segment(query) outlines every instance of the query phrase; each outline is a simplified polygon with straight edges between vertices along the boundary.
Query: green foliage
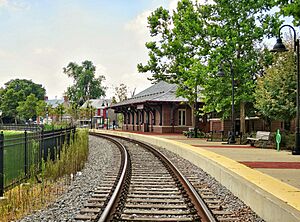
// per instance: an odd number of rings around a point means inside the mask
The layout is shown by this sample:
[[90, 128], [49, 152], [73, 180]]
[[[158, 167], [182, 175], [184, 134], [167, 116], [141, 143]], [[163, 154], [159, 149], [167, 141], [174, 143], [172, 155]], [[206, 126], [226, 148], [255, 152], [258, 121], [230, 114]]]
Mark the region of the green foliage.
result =
[[[204, 110], [207, 112], [215, 111], [222, 112], [224, 119], [230, 115], [231, 99], [231, 75], [228, 59], [232, 63], [235, 82], [235, 103], [238, 107], [240, 104], [251, 103], [254, 101], [254, 92], [256, 84], [256, 79], [261, 73], [262, 68], [260, 51], [257, 47], [264, 37], [269, 36], [277, 32], [280, 23], [278, 16], [267, 13], [271, 6], [268, 1], [242, 1], [244, 0], [232, 1], [216, 0], [214, 5], [210, 6], [212, 11], [214, 12], [210, 19], [209, 31], [212, 41], [211, 45], [212, 49], [210, 52], [209, 67], [210, 73], [207, 77], [204, 94], [205, 94], [205, 105]], [[225, 78], [218, 78], [215, 74], [218, 70], [220, 64], [223, 59], [227, 60], [222, 64], [226, 74]]]
[[58, 116], [59, 116], [60, 120], [61, 123], [62, 121], [62, 117], [65, 112], [65, 108], [64, 104], [59, 104], [58, 106], [53, 109], [53, 113]]
[[8, 81], [10, 82], [5, 83], [5, 85], [4, 89], [0, 90], [0, 108], [3, 112], [3, 117], [6, 117], [11, 119], [14, 118], [16, 123], [18, 114], [17, 107], [19, 106], [19, 102], [21, 102], [25, 101], [30, 94], [32, 94], [39, 100], [44, 100], [45, 93], [45, 89], [39, 84], [34, 83], [30, 80], [22, 79], [17, 79], [13, 80]]
[[195, 78], [200, 85], [203, 81], [203, 77], [201, 75], [205, 74], [205, 56], [207, 55], [208, 45], [207, 32], [205, 28], [207, 19], [209, 18], [209, 12], [206, 7], [195, 5], [191, 0], [183, 0], [178, 2], [177, 10], [173, 12], [173, 15], [167, 10], [161, 7], [155, 10], [148, 19], [150, 33], [154, 41], [146, 43], [146, 46], [149, 51], [149, 59], [146, 65], [138, 64], [138, 68], [139, 72], [146, 72], [150, 71], [153, 75], [153, 80], [164, 80], [173, 83], [177, 83], [180, 89], [178, 93], [189, 98], [192, 104], [194, 102], [195, 92]]
[[188, 99], [190, 104], [194, 103], [196, 97], [201, 96], [199, 89], [196, 88], [197, 85], [204, 87], [204, 92], [205, 103], [204, 112], [211, 112], [213, 111], [222, 112], [224, 118], [229, 116], [231, 103], [231, 81], [229, 67], [229, 63], [224, 63], [224, 68], [228, 78], [216, 78], [215, 74], [221, 62], [225, 58], [231, 60], [237, 85], [235, 92], [235, 105], [250, 103], [254, 101], [253, 95], [256, 83], [256, 76], [261, 74], [262, 68], [260, 58], [260, 52], [257, 47], [264, 37], [269, 36], [277, 32], [280, 22], [277, 15], [272, 15], [267, 12], [274, 5], [267, 0], [254, 1], [234, 0], [216, 0], [214, 4], [208, 4], [202, 5], [190, 0], [182, 0], [178, 2], [177, 9], [171, 13], [167, 10], [161, 7], [155, 10], [148, 19], [150, 34], [154, 40], [145, 44], [149, 52], [149, 58], [147, 64], [137, 64], [138, 72], [151, 72], [154, 81], [164, 80], [178, 85], [178, 89], [177, 94]]
[[47, 104], [44, 100], [40, 100], [37, 102], [36, 111], [37, 115], [40, 116], [45, 116], [48, 108]]
[[[88, 153], [88, 132], [84, 130], [79, 130], [75, 136], [75, 141], [68, 146], [65, 146], [61, 154], [60, 159], [54, 162], [44, 162], [42, 159], [40, 175], [30, 178], [29, 180], [13, 189], [5, 192], [5, 199], [0, 202], [0, 211], [1, 221], [14, 221], [19, 219], [42, 208], [47, 206], [57, 198], [67, 187], [70, 183], [70, 173], [74, 174], [81, 169], [86, 161]], [[30, 169], [34, 171], [36, 169]]]
[[294, 22], [293, 20], [294, 25], [299, 26], [300, 24], [300, 0], [275, 0], [275, 5], [278, 5], [280, 8], [280, 14], [284, 15], [285, 16], [292, 16], [294, 20]]
[[97, 98], [105, 95], [106, 87], [102, 87], [102, 81], [106, 78], [102, 75], [97, 78], [95, 76], [96, 68], [91, 61], [83, 61], [81, 66], [73, 62], [70, 62], [67, 67], [63, 68], [63, 72], [74, 80], [74, 85], [68, 87], [67, 91], [67, 95], [71, 101], [81, 105], [86, 101], [90, 99]]
[[67, 113], [72, 117], [71, 122], [72, 120], [71, 124], [74, 125], [74, 122], [78, 119], [80, 112], [80, 108], [79, 104], [75, 103], [77, 102], [72, 102], [66, 109], [66, 113]]
[[45, 177], [48, 179], [56, 180], [64, 175], [76, 174], [76, 172], [82, 169], [88, 157], [88, 131], [80, 129], [76, 131], [75, 137], [75, 141], [70, 144], [69, 146], [65, 144], [62, 150], [60, 155], [60, 159], [57, 158], [55, 162], [47, 161], [45, 167]]
[[275, 55], [273, 65], [266, 69], [266, 74], [262, 77], [258, 79], [258, 84], [256, 90], [255, 99], [256, 101], [255, 106], [258, 110], [260, 114], [271, 119], [278, 120], [283, 120], [289, 122], [295, 117], [296, 111], [296, 85], [295, 62], [295, 58], [293, 50], [292, 40], [291, 38], [288, 45], [289, 51], [284, 53], [280, 53]]
[[29, 94], [31, 95], [27, 96], [26, 100], [24, 101], [19, 102], [19, 106], [17, 108], [18, 115], [25, 120], [27, 120], [31, 118], [36, 117], [37, 113], [36, 111], [37, 109], [38, 102], [38, 98], [36, 98], [34, 94]]
[[[295, 146], [295, 133], [292, 133], [290, 132], [285, 131], [281, 133], [282, 139], [281, 137], [280, 149], [282, 149], [293, 150]], [[275, 141], [274, 142], [275, 144]]]

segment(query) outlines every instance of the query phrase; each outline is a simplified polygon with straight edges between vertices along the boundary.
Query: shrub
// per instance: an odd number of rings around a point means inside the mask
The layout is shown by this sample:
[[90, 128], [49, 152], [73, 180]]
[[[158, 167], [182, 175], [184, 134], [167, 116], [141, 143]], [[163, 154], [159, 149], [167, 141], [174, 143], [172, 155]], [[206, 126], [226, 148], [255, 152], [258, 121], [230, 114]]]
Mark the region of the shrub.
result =
[[48, 161], [46, 162], [42, 161], [41, 168], [41, 172], [38, 176], [33, 176], [24, 183], [5, 193], [6, 199], [0, 201], [0, 213], [1, 221], [13, 221], [19, 219], [32, 212], [42, 208], [47, 205], [60, 195], [69, 183], [71, 173], [75, 174], [75, 173], [83, 168], [88, 156], [88, 131], [86, 130], [78, 129], [74, 136], [75, 138], [73, 143], [71, 139], [70, 145], [65, 144], [62, 149], [60, 156], [56, 161]]

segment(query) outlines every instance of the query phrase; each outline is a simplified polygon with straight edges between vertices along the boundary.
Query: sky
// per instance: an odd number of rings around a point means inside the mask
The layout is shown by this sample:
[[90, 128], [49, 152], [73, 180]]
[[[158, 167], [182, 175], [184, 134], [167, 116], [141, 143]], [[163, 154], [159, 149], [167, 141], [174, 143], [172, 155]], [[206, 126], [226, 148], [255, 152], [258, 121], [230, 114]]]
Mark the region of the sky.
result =
[[107, 96], [111, 97], [114, 93], [114, 88], [122, 83], [127, 84], [131, 93], [136, 87], [136, 92], [141, 91], [152, 84], [147, 80], [148, 74], [138, 73], [136, 65], [147, 61], [147, 51], [145, 47], [145, 43], [149, 37], [147, 26], [147, 17], [154, 10], [160, 6], [167, 8], [175, 7], [177, 0], [56, 0], [0, 0], [0, 87], [10, 80], [18, 78], [23, 79], [30, 79], [34, 82], [43, 85], [49, 98], [61, 98], [68, 86], [72, 84], [72, 79], [63, 73], [63, 67], [67, 66], [69, 62], [75, 62], [79, 64], [85, 60], [91, 60], [96, 67], [96, 76], [104, 75], [106, 79], [103, 85], [108, 86]]
[[115, 87], [123, 83], [128, 86], [130, 94], [134, 91], [138, 93], [151, 85], [147, 78], [150, 74], [139, 73], [136, 68], [138, 63], [146, 63], [148, 57], [145, 42], [150, 40], [147, 24], [147, 18], [153, 10], [161, 6], [171, 10], [176, 8], [178, 0], [0, 0], [0, 88], [11, 79], [30, 79], [34, 82], [42, 85], [46, 90], [47, 95], [50, 99], [62, 97], [68, 86], [72, 85], [72, 79], [63, 73], [63, 68], [71, 62], [81, 63], [86, 60], [91, 60], [96, 67], [96, 76], [104, 75], [106, 79], [103, 84], [107, 88], [107, 98], [114, 96]]

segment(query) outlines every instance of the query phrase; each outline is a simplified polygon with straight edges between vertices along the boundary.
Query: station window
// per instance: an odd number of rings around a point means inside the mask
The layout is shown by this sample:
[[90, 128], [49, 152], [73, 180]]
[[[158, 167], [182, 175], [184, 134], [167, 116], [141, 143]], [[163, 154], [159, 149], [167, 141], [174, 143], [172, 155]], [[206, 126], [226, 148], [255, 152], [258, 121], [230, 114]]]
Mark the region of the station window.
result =
[[184, 109], [179, 109], [178, 112], [178, 125], [181, 126], [185, 126], [186, 124], [186, 110]]

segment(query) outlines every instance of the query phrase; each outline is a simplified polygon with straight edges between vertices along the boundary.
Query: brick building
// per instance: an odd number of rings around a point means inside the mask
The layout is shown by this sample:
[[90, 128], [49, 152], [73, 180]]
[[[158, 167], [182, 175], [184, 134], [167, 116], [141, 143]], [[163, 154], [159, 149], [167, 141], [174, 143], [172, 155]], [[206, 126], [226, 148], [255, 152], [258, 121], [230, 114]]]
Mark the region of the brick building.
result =
[[[174, 84], [170, 84], [160, 81], [129, 99], [110, 106], [117, 113], [122, 113], [124, 117], [123, 130], [147, 132], [166, 133], [179, 133], [192, 127], [193, 123], [192, 110], [188, 102], [188, 100], [182, 97], [177, 97], [176, 92], [177, 86]], [[206, 123], [200, 121], [199, 128], [206, 128]]]
[[[164, 133], [181, 133], [193, 127], [193, 120], [192, 109], [185, 98], [176, 96], [176, 92], [177, 86], [174, 84], [169, 84], [162, 81], [155, 84], [129, 99], [119, 103], [111, 105], [111, 108], [117, 113], [122, 113], [124, 117], [123, 130], [134, 131]], [[222, 133], [222, 135], [227, 136], [229, 131], [231, 131], [231, 119], [224, 120], [219, 118], [211, 118], [211, 113], [199, 119], [198, 129], [203, 132], [210, 132], [212, 131]], [[274, 132], [277, 128], [281, 130], [285, 127], [283, 121], [274, 121], [268, 122], [258, 117], [246, 117], [245, 121], [246, 133], [254, 132], [260, 130], [270, 131]], [[236, 132], [240, 132], [240, 122], [239, 118], [236, 118]], [[203, 106], [203, 103], [199, 102], [198, 107]], [[291, 130], [294, 126], [293, 120], [291, 123]]]

